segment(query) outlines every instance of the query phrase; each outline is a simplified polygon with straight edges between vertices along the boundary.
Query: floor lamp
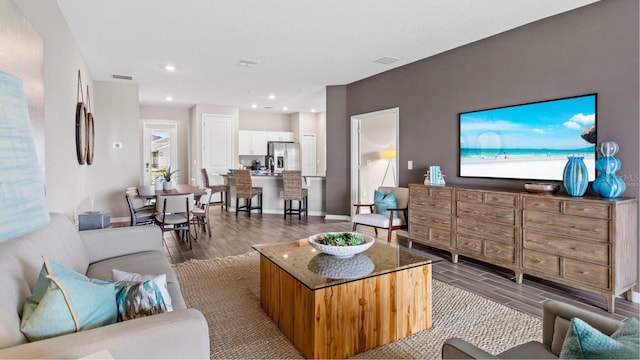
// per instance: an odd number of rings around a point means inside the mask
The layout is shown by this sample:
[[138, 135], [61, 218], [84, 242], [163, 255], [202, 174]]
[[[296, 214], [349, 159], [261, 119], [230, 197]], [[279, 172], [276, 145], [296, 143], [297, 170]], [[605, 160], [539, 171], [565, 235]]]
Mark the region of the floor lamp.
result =
[[388, 164], [383, 178], [381, 184], [382, 187], [383, 185], [389, 170], [389, 168], [391, 168], [393, 176], [394, 184], [394, 186], [397, 186], [395, 172], [393, 165], [392, 167], [392, 162], [395, 161], [396, 157], [396, 149], [383, 149], [381, 153], [381, 157], [388, 160]]

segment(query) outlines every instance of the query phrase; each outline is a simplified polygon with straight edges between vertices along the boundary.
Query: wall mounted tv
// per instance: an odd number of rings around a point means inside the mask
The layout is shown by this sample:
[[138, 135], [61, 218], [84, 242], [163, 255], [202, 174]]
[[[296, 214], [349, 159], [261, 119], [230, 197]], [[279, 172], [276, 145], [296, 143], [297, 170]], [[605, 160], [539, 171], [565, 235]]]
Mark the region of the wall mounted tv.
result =
[[595, 180], [597, 93], [579, 96], [469, 112], [459, 113], [459, 177], [474, 177], [562, 181], [564, 167], [569, 155], [583, 156], [588, 169], [589, 181]]

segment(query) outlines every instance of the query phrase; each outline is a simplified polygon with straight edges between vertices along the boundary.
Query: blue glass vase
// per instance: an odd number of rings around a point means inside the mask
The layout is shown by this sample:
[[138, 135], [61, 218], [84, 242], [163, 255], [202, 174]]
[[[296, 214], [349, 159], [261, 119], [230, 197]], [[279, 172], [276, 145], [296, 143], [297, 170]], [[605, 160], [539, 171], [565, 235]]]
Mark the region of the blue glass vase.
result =
[[587, 189], [588, 185], [588, 172], [582, 156], [569, 156], [567, 164], [565, 166], [563, 174], [563, 183], [566, 191], [570, 196], [579, 197], [583, 196]]
[[596, 161], [596, 169], [599, 174], [593, 183], [593, 190], [599, 195], [605, 198], [615, 198], [623, 194], [627, 186], [622, 179], [615, 174], [621, 167], [621, 161], [613, 156], [616, 154], [619, 149], [617, 143], [611, 141], [609, 142], [603, 142], [598, 148], [598, 150], [602, 156]]

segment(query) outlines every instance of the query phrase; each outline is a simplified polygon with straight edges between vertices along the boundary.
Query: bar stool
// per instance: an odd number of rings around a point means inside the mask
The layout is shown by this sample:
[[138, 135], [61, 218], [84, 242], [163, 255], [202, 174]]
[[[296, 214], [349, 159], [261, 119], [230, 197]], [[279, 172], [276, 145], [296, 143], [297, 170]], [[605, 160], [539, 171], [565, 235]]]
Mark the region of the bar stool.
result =
[[212, 195], [212, 199], [214, 194], [220, 193], [220, 201], [215, 201], [210, 203], [210, 205], [221, 206], [221, 210], [223, 209], [228, 211], [228, 186], [225, 184], [211, 184], [208, 172], [206, 168], [202, 168], [201, 171], [203, 186], [211, 189]]
[[[251, 216], [251, 211], [255, 209], [259, 209], [261, 214], [263, 202], [262, 195], [262, 187], [253, 187], [252, 183], [250, 170], [244, 170], [234, 170], [234, 175], [236, 186], [236, 217], [239, 211], [247, 212], [249, 217]], [[252, 206], [252, 198], [258, 195], [259, 206]], [[244, 199], [246, 205], [240, 206], [239, 199]]]
[[[302, 187], [302, 176], [300, 170], [284, 170], [282, 174], [284, 187], [284, 218], [286, 219], [287, 214], [292, 215], [297, 213], [300, 220], [303, 211], [306, 217], [308, 217], [308, 189]], [[292, 205], [292, 201], [298, 201], [298, 208], [294, 209]]]

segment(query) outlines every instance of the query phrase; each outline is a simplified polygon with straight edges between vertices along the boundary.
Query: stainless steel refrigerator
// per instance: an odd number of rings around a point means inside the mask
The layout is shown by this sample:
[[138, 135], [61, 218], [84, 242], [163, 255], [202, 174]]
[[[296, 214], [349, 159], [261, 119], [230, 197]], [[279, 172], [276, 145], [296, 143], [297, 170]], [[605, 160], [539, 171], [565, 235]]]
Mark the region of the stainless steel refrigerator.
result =
[[275, 173], [281, 172], [284, 170], [300, 170], [301, 166], [300, 143], [280, 142], [268, 142], [268, 166], [271, 171]]

